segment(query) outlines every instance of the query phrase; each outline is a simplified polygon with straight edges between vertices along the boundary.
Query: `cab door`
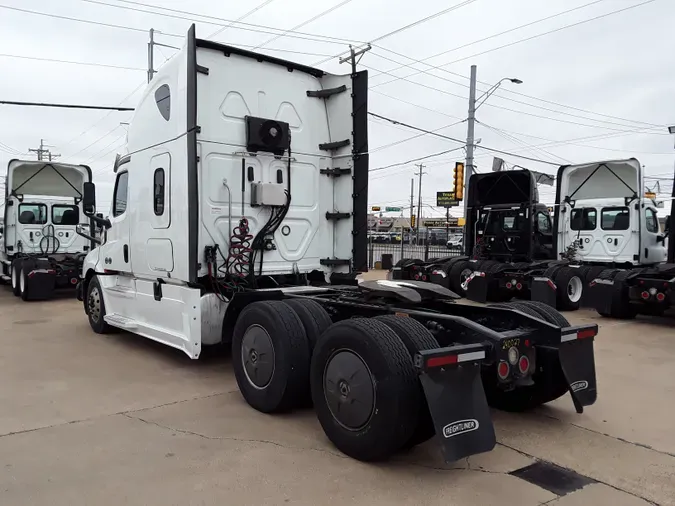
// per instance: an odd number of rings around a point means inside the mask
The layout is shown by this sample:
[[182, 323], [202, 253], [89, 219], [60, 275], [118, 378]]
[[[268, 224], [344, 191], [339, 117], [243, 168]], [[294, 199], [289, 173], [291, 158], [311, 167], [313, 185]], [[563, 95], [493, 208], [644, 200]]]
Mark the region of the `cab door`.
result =
[[129, 182], [129, 172], [126, 170], [118, 172], [115, 184], [111, 209], [110, 221], [112, 226], [107, 232], [107, 240], [101, 253], [103, 265], [101, 267], [106, 270], [127, 273], [131, 273], [131, 263], [129, 242], [130, 214], [127, 209]]
[[652, 207], [648, 206], [642, 209], [642, 215], [643, 223], [641, 237], [641, 250], [640, 255], [642, 264], [652, 264], [666, 262], [667, 252], [658, 220], [656, 209]]

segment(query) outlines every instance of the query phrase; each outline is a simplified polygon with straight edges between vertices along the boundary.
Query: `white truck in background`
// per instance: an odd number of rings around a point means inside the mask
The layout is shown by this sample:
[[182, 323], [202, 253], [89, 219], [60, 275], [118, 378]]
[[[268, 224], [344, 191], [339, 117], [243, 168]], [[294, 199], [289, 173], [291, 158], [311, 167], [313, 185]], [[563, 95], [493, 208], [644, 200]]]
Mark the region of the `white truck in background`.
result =
[[673, 262], [672, 241], [667, 241], [667, 232], [661, 230], [655, 201], [644, 196], [644, 178], [641, 164], [636, 158], [563, 166], [558, 170], [555, 222], [557, 254], [569, 253], [590, 270], [588, 277], [590, 281], [585, 302], [604, 316], [619, 318], [634, 318], [638, 313], [659, 315], [671, 307], [675, 296], [675, 266]]
[[0, 228], [0, 279], [11, 284], [13, 294], [25, 300], [40, 300], [50, 298], [56, 289], [76, 287], [85, 255], [93, 248], [93, 241], [78, 234], [78, 227], [84, 225], [91, 230], [91, 220], [84, 215], [82, 208], [82, 195], [84, 184], [91, 181], [91, 171], [89, 167], [48, 161], [11, 160], [8, 165], [5, 188], [3, 222]]

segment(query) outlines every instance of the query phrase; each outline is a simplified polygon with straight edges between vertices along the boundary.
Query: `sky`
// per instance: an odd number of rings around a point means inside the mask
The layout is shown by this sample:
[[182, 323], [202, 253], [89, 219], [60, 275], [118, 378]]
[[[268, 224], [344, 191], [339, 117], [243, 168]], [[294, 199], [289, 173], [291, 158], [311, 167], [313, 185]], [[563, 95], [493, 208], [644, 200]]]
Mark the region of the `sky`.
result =
[[[252, 0], [248, 2], [194, 0], [0, 0], [0, 100], [134, 106], [146, 83], [148, 29], [158, 30], [156, 41], [171, 46], [182, 47], [188, 27], [195, 21], [198, 37], [246, 47], [261, 46], [258, 51], [322, 68], [333, 73], [349, 73], [348, 65], [338, 62], [350, 43], [360, 47], [369, 41], [373, 47], [362, 58], [358, 67], [369, 71], [369, 111], [455, 139], [466, 139], [470, 66], [477, 65], [479, 96], [503, 78], [518, 78], [522, 85], [505, 81], [477, 110], [475, 163], [478, 171], [491, 171], [494, 152], [487, 149], [501, 150], [507, 167], [520, 166], [551, 174], [562, 164], [635, 157], [644, 165], [650, 189], [658, 182], [663, 196], [671, 195], [675, 150], [666, 126], [675, 125], [675, 62], [671, 23], [675, 16], [675, 2], [669, 0], [428, 0], [419, 3], [399, 0]], [[0, 175], [11, 158], [33, 158], [28, 149], [37, 148], [42, 140], [61, 161], [91, 165], [100, 209], [109, 206], [112, 190], [114, 156], [122, 149], [131, 112], [88, 111], [0, 105]], [[372, 117], [369, 121], [370, 174], [369, 203], [380, 206], [409, 206], [411, 181], [414, 177], [416, 206], [419, 180], [415, 163], [423, 163], [422, 188], [423, 216], [440, 216], [446, 210], [434, 207], [436, 191], [451, 191], [453, 165], [465, 157], [463, 144]], [[156, 68], [175, 53], [175, 49], [160, 46], [155, 52]], [[554, 188], [542, 187], [541, 201], [553, 204]], [[461, 215], [461, 209], [453, 208], [450, 214]]]

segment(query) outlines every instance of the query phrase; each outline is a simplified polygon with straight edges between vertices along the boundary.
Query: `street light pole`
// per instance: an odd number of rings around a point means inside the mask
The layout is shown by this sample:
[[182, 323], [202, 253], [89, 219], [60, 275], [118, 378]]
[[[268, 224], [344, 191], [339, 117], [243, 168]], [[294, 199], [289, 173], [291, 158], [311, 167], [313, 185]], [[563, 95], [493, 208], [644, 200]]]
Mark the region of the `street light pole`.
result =
[[[522, 84], [522, 80], [515, 78], [503, 78], [485, 92], [476, 100], [477, 65], [472, 65], [470, 77], [469, 105], [467, 123], [466, 158], [464, 180], [464, 218], [467, 219], [469, 210], [468, 205], [469, 183], [474, 170], [474, 150], [475, 142], [474, 138], [475, 118], [476, 111], [501, 85], [505, 81], [509, 81], [515, 84]], [[464, 246], [468, 244], [467, 230], [465, 226]]]

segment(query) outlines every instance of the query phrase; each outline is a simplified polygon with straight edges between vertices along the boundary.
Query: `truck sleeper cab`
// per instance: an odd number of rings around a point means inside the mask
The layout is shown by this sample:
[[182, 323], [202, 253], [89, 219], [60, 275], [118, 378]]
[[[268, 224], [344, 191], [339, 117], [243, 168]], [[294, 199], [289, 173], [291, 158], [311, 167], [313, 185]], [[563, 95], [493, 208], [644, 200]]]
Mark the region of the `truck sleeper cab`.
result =
[[572, 327], [556, 314], [529, 308], [468, 308], [453, 304], [454, 293], [430, 283], [357, 282], [356, 275], [367, 269], [367, 72], [337, 77], [320, 70], [196, 38], [193, 25], [184, 48], [158, 71], [142, 98], [130, 127], [126, 153], [115, 162], [116, 180], [109, 219], [95, 217], [95, 187], [85, 184], [84, 207], [87, 214], [106, 229], [105, 241], [87, 255], [78, 291], [91, 327], [98, 334], [121, 328], [176, 348], [196, 360], [207, 345], [231, 345], [235, 377], [243, 397], [255, 409], [268, 413], [294, 409], [311, 399], [322, 427], [332, 442], [347, 455], [363, 460], [379, 460], [438, 435], [448, 461], [491, 449], [496, 444], [487, 401], [511, 410], [525, 410], [569, 393], [578, 412], [596, 400], [593, 342], [598, 326]]
[[6, 282], [11, 282], [13, 293], [27, 301], [49, 298], [56, 289], [76, 286], [85, 254], [91, 249], [93, 242], [78, 233], [78, 226], [91, 227], [91, 220], [84, 215], [82, 207], [82, 193], [85, 183], [91, 181], [91, 170], [85, 166], [52, 162], [11, 160], [8, 167], [0, 259], [2, 267], [1, 278]]

